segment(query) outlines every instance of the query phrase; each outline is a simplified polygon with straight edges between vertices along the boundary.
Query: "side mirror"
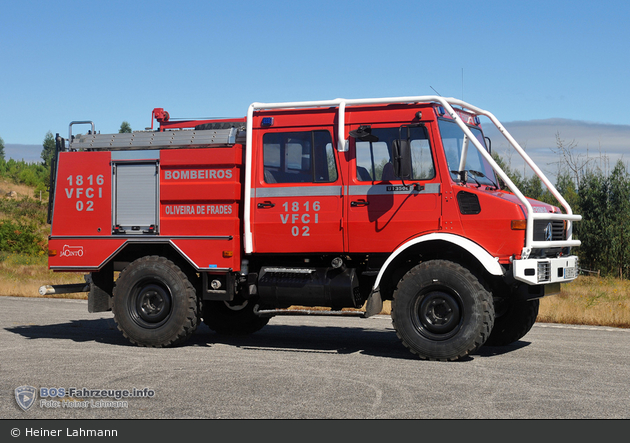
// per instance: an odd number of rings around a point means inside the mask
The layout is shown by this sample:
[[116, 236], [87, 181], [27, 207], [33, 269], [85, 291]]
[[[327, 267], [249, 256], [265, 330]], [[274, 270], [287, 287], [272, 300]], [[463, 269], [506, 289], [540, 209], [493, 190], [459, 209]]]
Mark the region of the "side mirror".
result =
[[412, 164], [410, 144], [408, 140], [402, 140], [398, 139], [393, 141], [392, 145], [393, 153], [392, 159], [394, 168], [395, 176], [402, 179], [410, 179], [412, 176]]
[[371, 127], [368, 125], [362, 125], [357, 129], [349, 132], [350, 136], [362, 141], [375, 142], [379, 141], [378, 137], [371, 134]]

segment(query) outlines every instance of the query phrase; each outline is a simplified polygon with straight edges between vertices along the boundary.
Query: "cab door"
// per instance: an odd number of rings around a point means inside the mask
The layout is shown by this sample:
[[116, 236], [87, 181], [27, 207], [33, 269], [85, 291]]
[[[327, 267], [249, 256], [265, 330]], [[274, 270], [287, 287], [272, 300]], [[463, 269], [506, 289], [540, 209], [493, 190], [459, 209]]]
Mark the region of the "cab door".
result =
[[[362, 129], [357, 128], [359, 133], [370, 133], [367, 137], [350, 137], [349, 185], [347, 202], [348, 224], [348, 252], [391, 252], [405, 241], [422, 233], [439, 230], [441, 207], [441, 186], [436, 168], [435, 156], [430, 141], [429, 129], [423, 125], [389, 125], [361, 125]], [[395, 140], [405, 139], [409, 142], [412, 154], [412, 177], [404, 181], [394, 176], [392, 148]]]
[[332, 127], [324, 129], [306, 130], [261, 130], [254, 134], [256, 141], [255, 173], [252, 182], [252, 229], [254, 252], [259, 253], [343, 252], [342, 207], [342, 186], [333, 145]]

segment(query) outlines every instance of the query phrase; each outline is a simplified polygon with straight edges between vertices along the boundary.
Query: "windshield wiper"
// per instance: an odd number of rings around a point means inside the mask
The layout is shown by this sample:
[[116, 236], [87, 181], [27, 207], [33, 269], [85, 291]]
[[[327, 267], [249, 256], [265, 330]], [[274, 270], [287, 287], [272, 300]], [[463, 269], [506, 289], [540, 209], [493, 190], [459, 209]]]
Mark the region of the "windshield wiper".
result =
[[[485, 176], [482, 172], [473, 170], [468, 170], [468, 172], [481, 178], [485, 178], [490, 182], [492, 186], [488, 185], [487, 184], [486, 190], [499, 190], [499, 188], [497, 184], [492, 181], [489, 177]], [[479, 188], [481, 185], [477, 180], [473, 178], [478, 185]]]
[[457, 175], [462, 183], [465, 185], [469, 177], [477, 184], [477, 188], [479, 188], [483, 185], [474, 177], [485, 178], [492, 184], [486, 186], [486, 190], [499, 190], [498, 185], [492, 181], [489, 177], [485, 176], [482, 172], [470, 169], [461, 171], [453, 170], [449, 172]]

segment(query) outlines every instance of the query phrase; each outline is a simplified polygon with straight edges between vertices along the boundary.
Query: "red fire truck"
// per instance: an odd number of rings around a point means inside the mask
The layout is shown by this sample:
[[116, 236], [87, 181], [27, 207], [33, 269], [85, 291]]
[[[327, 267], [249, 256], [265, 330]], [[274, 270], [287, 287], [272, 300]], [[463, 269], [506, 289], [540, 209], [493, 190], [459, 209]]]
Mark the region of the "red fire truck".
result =
[[[163, 347], [183, 344], [202, 321], [219, 334], [247, 334], [259, 330], [275, 315], [306, 314], [372, 316], [382, 311], [383, 300], [390, 300], [393, 325], [404, 346], [424, 360], [458, 360], [485, 344], [504, 345], [524, 337], [536, 320], [540, 297], [559, 292], [560, 284], [577, 278], [577, 258], [569, 252], [581, 242], [572, 238], [572, 222], [581, 220], [493, 114], [457, 99], [434, 96], [251, 104], [244, 119], [176, 120], [160, 107], [153, 110], [151, 129], [123, 134], [96, 134], [93, 122], [71, 122], [67, 141], [57, 135], [57, 154], [52, 168], [49, 213], [49, 268], [57, 272], [86, 272], [86, 284], [70, 287], [41, 287], [42, 294], [58, 291], [88, 291], [89, 312], [112, 311], [118, 327], [131, 342], [142, 346]], [[496, 126], [557, 199], [563, 209], [526, 198], [492, 158], [490, 143], [479, 126], [482, 115]], [[75, 124], [91, 124], [88, 134], [72, 135]]]

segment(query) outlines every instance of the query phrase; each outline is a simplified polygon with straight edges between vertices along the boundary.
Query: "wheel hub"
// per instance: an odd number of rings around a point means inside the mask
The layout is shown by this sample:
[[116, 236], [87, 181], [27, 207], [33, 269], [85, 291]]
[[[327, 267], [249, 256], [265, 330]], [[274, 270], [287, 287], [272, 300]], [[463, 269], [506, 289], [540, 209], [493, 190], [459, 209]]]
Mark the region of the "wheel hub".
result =
[[431, 291], [420, 298], [417, 313], [417, 317], [418, 327], [425, 335], [429, 335], [433, 338], [438, 338], [445, 339], [454, 334], [459, 326], [461, 318], [461, 312], [459, 303], [457, 297], [449, 293], [441, 291]]
[[169, 292], [164, 288], [155, 284], [150, 284], [143, 287], [139, 292], [136, 298], [135, 309], [138, 316], [138, 320], [146, 325], [157, 326], [167, 318], [171, 310], [171, 297]]

